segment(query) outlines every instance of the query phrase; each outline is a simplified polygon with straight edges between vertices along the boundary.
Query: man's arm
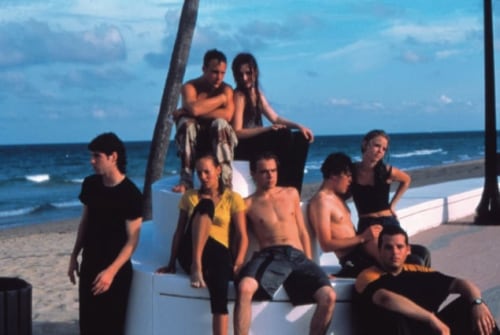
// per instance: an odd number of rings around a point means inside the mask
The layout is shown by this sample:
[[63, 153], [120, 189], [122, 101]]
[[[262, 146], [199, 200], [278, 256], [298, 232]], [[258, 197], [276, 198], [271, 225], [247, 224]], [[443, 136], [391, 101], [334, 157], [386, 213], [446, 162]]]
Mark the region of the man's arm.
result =
[[83, 247], [83, 242], [87, 227], [88, 223], [88, 208], [84, 204], [82, 214], [78, 228], [77, 236], [74, 245], [73, 250], [70, 256], [70, 260], [68, 268], [68, 273], [67, 273], [72, 284], [76, 284], [75, 273], [79, 276], [79, 266], [77, 258], [79, 254]]
[[188, 82], [182, 88], [182, 106], [188, 116], [206, 118], [222, 118], [229, 122], [231, 121], [234, 113], [233, 90], [226, 84], [222, 93], [213, 97], [204, 97], [202, 92], [199, 94], [193, 84]]
[[300, 205], [300, 198], [298, 192], [295, 188], [289, 188], [289, 192], [294, 202], [295, 210], [295, 221], [297, 225], [297, 229], [299, 234], [299, 238], [301, 242], [304, 253], [309, 259], [312, 259], [312, 251], [311, 247], [309, 234], [305, 225], [304, 219]]
[[450, 331], [446, 324], [441, 321], [435, 314], [423, 308], [404, 296], [400, 295], [386, 289], [379, 289], [372, 295], [372, 302], [376, 305], [387, 310], [401, 314], [411, 319], [417, 320], [426, 323], [440, 334], [450, 334]]
[[474, 305], [473, 302], [476, 299], [481, 298], [481, 292], [479, 288], [469, 280], [455, 278], [449, 288], [450, 293], [458, 293], [464, 298], [471, 303], [471, 311], [473, 319], [474, 327], [479, 330], [479, 334], [490, 334], [495, 326], [495, 321], [488, 307], [485, 303]]

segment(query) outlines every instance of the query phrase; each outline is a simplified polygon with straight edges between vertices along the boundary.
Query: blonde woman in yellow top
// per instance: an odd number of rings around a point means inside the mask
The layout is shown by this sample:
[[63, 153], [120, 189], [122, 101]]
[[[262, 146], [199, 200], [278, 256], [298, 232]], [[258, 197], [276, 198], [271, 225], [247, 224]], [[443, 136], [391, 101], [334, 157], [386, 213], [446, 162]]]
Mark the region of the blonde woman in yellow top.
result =
[[[170, 259], [168, 265], [158, 270], [158, 272], [176, 273], [176, 259], [185, 272], [190, 274], [191, 286], [196, 288], [207, 287], [209, 291], [211, 304], [213, 334], [223, 335], [228, 333], [228, 318], [227, 297], [229, 281], [237, 274], [243, 264], [248, 244], [245, 219], [245, 205], [241, 195], [225, 187], [221, 181], [221, 167], [214, 155], [206, 154], [196, 160], [196, 169], [201, 185], [199, 190], [193, 189], [186, 191], [181, 198], [179, 205], [180, 212], [176, 230], [173, 238]], [[236, 246], [230, 248], [230, 231], [234, 232]], [[235, 250], [234, 261], [230, 250]]]

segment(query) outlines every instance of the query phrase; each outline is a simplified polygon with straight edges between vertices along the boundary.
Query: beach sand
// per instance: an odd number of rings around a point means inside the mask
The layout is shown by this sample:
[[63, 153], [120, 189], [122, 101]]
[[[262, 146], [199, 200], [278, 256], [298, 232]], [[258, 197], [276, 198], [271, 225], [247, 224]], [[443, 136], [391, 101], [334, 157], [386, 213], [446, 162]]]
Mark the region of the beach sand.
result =
[[[33, 286], [32, 293], [32, 306], [33, 334], [68, 335], [78, 334], [78, 298], [77, 287], [71, 284], [66, 274], [69, 258], [75, 238], [79, 218], [71, 220], [0, 230], [0, 277], [18, 277], [28, 282]], [[483, 176], [483, 161], [472, 161], [463, 163], [412, 171], [412, 187], [452, 180], [478, 177]], [[431, 248], [436, 267], [447, 264], [446, 260], [456, 256], [445, 252], [449, 249]], [[490, 276], [483, 273], [483, 279], [488, 277], [487, 282], [482, 282], [482, 288], [489, 289], [500, 287], [500, 282], [494, 271]], [[423, 232], [415, 237], [418, 242], [422, 243], [426, 242], [433, 243], [435, 236], [430, 232]], [[302, 194], [302, 199], [309, 199], [320, 184], [305, 185]], [[473, 267], [466, 271], [467, 267], [462, 267], [461, 276], [477, 275], [477, 269]], [[495, 302], [495, 316], [499, 316], [498, 306], [499, 302]], [[489, 249], [489, 257], [493, 257], [493, 249]], [[498, 297], [496, 289], [491, 299]], [[487, 267], [480, 271], [487, 272]]]
[[71, 284], [66, 274], [70, 255], [75, 240], [79, 219], [66, 221], [0, 230], [0, 276], [5, 277], [19, 277], [32, 285], [32, 307], [33, 335], [79, 335], [78, 322], [78, 294], [76, 285]]

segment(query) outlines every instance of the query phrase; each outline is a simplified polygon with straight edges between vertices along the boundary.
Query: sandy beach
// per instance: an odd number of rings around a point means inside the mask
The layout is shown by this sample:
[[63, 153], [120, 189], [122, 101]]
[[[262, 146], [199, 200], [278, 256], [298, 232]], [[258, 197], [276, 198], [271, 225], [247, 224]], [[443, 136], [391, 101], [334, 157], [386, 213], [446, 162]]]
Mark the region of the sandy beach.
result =
[[[2, 277], [19, 277], [30, 283], [33, 287], [33, 293], [32, 306], [33, 334], [68, 335], [78, 334], [78, 306], [77, 287], [70, 283], [66, 274], [69, 257], [75, 239], [78, 222], [78, 217], [67, 221], [50, 223], [0, 230], [0, 268]], [[483, 176], [483, 162], [481, 160], [412, 171], [412, 187], [452, 180], [478, 177]], [[437, 248], [431, 248], [433, 254], [434, 266], [438, 268], [442, 264], [447, 264], [446, 260], [455, 256], [454, 254], [446, 254], [447, 249]], [[415, 237], [418, 242], [422, 243], [426, 242], [433, 243], [435, 236], [430, 232], [422, 232]], [[304, 185], [302, 199], [309, 199], [317, 188], [318, 184]], [[487, 275], [488, 281], [482, 285], [486, 290], [495, 287], [500, 287], [500, 280]], [[470, 271], [462, 269], [461, 275], [465, 277], [478, 271], [471, 267]], [[495, 300], [496, 316], [499, 317], [498, 304]], [[433, 229], [439, 234], [440, 227]], [[487, 266], [483, 271], [487, 271]]]

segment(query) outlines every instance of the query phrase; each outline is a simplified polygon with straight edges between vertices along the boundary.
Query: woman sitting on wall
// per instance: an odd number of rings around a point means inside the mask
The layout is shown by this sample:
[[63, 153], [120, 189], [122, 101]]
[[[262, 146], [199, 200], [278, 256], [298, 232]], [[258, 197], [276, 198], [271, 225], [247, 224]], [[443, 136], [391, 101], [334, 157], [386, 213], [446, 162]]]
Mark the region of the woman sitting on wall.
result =
[[[314, 137], [311, 130], [297, 123], [288, 120], [278, 115], [269, 104], [265, 96], [260, 89], [258, 81], [259, 73], [258, 66], [254, 56], [248, 53], [239, 53], [232, 62], [232, 70], [236, 85], [234, 96], [235, 111], [232, 124], [238, 138], [238, 144], [235, 150], [235, 160], [249, 160], [258, 153], [270, 151], [277, 155], [280, 162], [278, 177], [279, 175], [278, 186], [292, 186], [301, 191], [304, 170], [309, 144], [313, 142]], [[262, 114], [271, 122], [270, 126], [263, 127]], [[296, 133], [290, 129], [299, 129]]]
[[[197, 288], [208, 287], [211, 304], [213, 334], [224, 335], [228, 333], [228, 286], [234, 275], [238, 273], [243, 264], [248, 245], [245, 220], [245, 205], [241, 196], [225, 187], [221, 180], [221, 166], [213, 154], [206, 154], [199, 157], [196, 162], [196, 170], [201, 186], [199, 190], [193, 189], [187, 190], [183, 195], [179, 204], [180, 212], [176, 230], [172, 242], [169, 264], [157, 272], [176, 273], [176, 259], [185, 272], [190, 274], [191, 286]], [[235, 247], [230, 249], [230, 231], [234, 232]], [[231, 250], [235, 250], [234, 263], [232, 257]]]

